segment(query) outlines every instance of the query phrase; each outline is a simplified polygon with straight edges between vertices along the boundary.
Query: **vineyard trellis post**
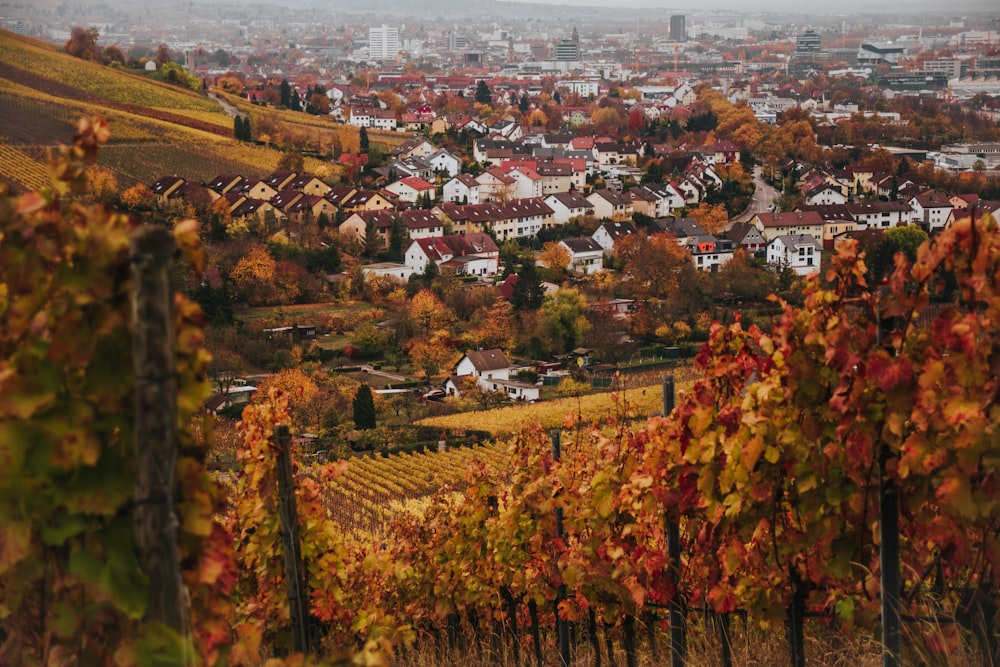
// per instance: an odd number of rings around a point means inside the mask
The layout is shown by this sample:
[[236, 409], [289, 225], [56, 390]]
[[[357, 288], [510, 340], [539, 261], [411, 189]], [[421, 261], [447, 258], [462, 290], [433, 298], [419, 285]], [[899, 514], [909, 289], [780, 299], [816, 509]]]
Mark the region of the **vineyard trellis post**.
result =
[[[901, 658], [901, 628], [900, 589], [899, 512], [899, 499], [898, 490], [887, 474], [887, 466], [890, 453], [886, 443], [881, 443], [879, 453], [879, 522], [880, 544], [879, 551], [881, 590], [882, 644], [882, 667], [899, 667]], [[883, 343], [883, 325], [881, 307], [881, 298], [884, 293], [884, 287], [876, 301], [876, 337], [878, 346]]]
[[278, 451], [277, 466], [280, 527], [284, 556], [286, 585], [289, 604], [293, 646], [296, 652], [309, 653], [308, 620], [304, 579], [301, 570], [301, 549], [291, 459], [291, 439], [288, 425], [278, 425], [275, 429], [274, 440]]
[[880, 524], [880, 554], [882, 637], [882, 667], [899, 667], [901, 658], [900, 560], [899, 543], [899, 506], [898, 491], [887, 475], [886, 466], [888, 455], [887, 448], [883, 446], [879, 462]]
[[177, 398], [179, 381], [177, 376], [171, 276], [175, 244], [169, 231], [160, 227], [144, 227], [134, 231], [130, 239], [132, 272], [130, 290], [133, 364], [135, 376], [135, 444], [136, 452], [135, 533], [140, 565], [150, 582], [148, 604], [145, 616], [148, 620], [158, 621], [185, 637], [189, 637], [189, 616], [180, 571], [180, 558], [178, 542], [178, 522], [174, 509], [175, 472], [178, 449]]
[[[669, 563], [668, 578], [674, 590], [674, 594], [669, 605], [671, 667], [684, 667], [686, 659], [686, 633], [684, 612], [679, 593], [680, 565], [680, 546], [679, 523], [666, 519], [666, 534]], [[662, 380], [662, 392], [663, 414], [665, 418], [673, 411], [675, 403], [675, 383], [673, 375], [663, 375]]]
[[[565, 583], [561, 583], [558, 589], [555, 608], [556, 616], [556, 627], [560, 664], [566, 666], [570, 665], [570, 649], [569, 622], [559, 616], [559, 606], [567, 598], [567, 591]], [[554, 429], [550, 432], [553, 461], [561, 461], [561, 434], [558, 429]], [[563, 508], [557, 506], [555, 510], [556, 528], [557, 537], [564, 538], [563, 513]]]

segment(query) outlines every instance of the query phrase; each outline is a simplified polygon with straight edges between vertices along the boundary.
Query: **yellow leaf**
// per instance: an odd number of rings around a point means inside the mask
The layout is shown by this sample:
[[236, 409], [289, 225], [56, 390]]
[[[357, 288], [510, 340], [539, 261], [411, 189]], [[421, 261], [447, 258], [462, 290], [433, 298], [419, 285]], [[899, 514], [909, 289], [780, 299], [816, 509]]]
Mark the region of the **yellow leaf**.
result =
[[764, 455], [766, 460], [770, 463], [775, 464], [779, 459], [779, 452], [778, 448], [772, 445], [766, 447]]

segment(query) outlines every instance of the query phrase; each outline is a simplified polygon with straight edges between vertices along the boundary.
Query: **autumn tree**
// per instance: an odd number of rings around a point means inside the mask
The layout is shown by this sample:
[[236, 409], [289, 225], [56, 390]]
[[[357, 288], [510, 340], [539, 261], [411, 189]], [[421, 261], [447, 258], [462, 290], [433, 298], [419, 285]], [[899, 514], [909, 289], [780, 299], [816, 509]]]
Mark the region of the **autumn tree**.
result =
[[696, 208], [689, 210], [688, 216], [694, 220], [707, 232], [713, 235], [717, 235], [725, 231], [728, 221], [728, 214], [725, 206], [721, 204], [710, 204], [706, 202], [701, 202]]
[[679, 290], [682, 278], [689, 270], [694, 271], [690, 256], [677, 242], [676, 238], [671, 235], [662, 233], [647, 237], [640, 235], [632, 235], [621, 238], [616, 244], [616, 252], [619, 259], [625, 263], [622, 273], [622, 287], [635, 298], [640, 300], [665, 298]]
[[158, 67], [162, 69], [162, 68], [173, 60], [167, 44], [165, 43], [160, 43], [156, 52], [155, 61]]
[[509, 301], [498, 299], [488, 307], [484, 306], [476, 310], [471, 319], [470, 324], [466, 337], [473, 348], [480, 349], [497, 349], [509, 350], [513, 347], [515, 335], [515, 324], [513, 307]]
[[129, 211], [148, 211], [153, 207], [156, 201], [155, 196], [149, 188], [143, 183], [139, 183], [127, 189], [121, 193], [119, 200], [122, 206]]
[[248, 249], [245, 255], [238, 261], [230, 272], [229, 276], [235, 286], [238, 298], [253, 305], [264, 305], [271, 304], [276, 301], [277, 293], [274, 282], [274, 276], [277, 263], [266, 247], [259, 243], [254, 243]]
[[558, 275], [563, 273], [567, 268], [571, 259], [570, 251], [563, 245], [555, 241], [548, 241], [543, 247], [539, 255], [540, 261], [548, 268]]
[[437, 375], [443, 370], [448, 370], [451, 364], [455, 362], [457, 356], [446, 331], [437, 331], [427, 339], [418, 340], [410, 344], [408, 353], [411, 363], [417, 368], [423, 371], [425, 378], [429, 379]]
[[450, 325], [454, 318], [453, 314], [435, 294], [427, 289], [422, 289], [411, 299], [408, 310], [408, 318], [425, 338], [433, 331], [446, 328]]
[[64, 45], [65, 50], [69, 55], [86, 60], [102, 62], [102, 49], [98, 44], [99, 32], [96, 27], [85, 28], [78, 26], [72, 29], [70, 37]]

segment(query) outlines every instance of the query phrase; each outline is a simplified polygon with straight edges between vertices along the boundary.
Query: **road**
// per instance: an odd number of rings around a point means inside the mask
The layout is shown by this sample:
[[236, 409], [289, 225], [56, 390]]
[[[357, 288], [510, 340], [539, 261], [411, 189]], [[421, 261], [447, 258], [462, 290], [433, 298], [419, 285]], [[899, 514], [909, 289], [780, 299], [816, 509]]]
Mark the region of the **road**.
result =
[[780, 195], [778, 191], [763, 180], [760, 165], [754, 168], [753, 178], [755, 189], [752, 199], [746, 210], [740, 215], [733, 218], [732, 222], [747, 222], [757, 213], [770, 211], [775, 201]]

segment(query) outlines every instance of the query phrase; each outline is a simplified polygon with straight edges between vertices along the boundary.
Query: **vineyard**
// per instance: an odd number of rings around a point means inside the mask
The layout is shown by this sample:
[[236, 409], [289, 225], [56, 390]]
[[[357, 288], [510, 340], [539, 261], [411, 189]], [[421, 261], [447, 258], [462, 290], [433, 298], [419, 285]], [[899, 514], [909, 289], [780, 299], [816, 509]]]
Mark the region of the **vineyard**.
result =
[[53, 94], [58, 97], [94, 102], [101, 101], [137, 107], [160, 108], [209, 112], [225, 117], [217, 104], [194, 92], [156, 81], [140, 75], [73, 58], [48, 43], [2, 31], [0, 35], [0, 62], [7, 64], [2, 76], [17, 83], [23, 83], [42, 93]]
[[[214, 447], [213, 423], [200, 412], [208, 391], [203, 313], [170, 286], [176, 249], [195, 272], [206, 268], [196, 221], [133, 230], [129, 218], [77, 200], [108, 130], [101, 120], [82, 123], [74, 145], [53, 166], [53, 187], [17, 197], [0, 191], [0, 462], [0, 631], [4, 664], [228, 665], [411, 664], [439, 651], [460, 664], [624, 664], [685, 662], [689, 646], [702, 645], [698, 664], [732, 665], [735, 657], [764, 664], [825, 664], [816, 644], [876, 646], [884, 665], [996, 665], [1000, 659], [1000, 231], [989, 214], [962, 219], [922, 245], [913, 264], [901, 253], [884, 289], [870, 288], [855, 243], [841, 244], [824, 281], [807, 283], [803, 306], [784, 304], [769, 333], [752, 326], [713, 324], [690, 385], [676, 396], [669, 380], [658, 391], [625, 386], [588, 418], [575, 398], [556, 427], [526, 421], [493, 446], [326, 463], [295, 448], [289, 430], [295, 393], [274, 389], [247, 405], [238, 428], [237, 471], [221, 486], [206, 468]], [[785, 635], [763, 655], [750, 642]], [[494, 421], [491, 413], [467, 417], [470, 427]], [[841, 651], [836, 665], [857, 661]]]
[[[328, 515], [342, 528], [357, 539], [369, 540], [388, 537], [388, 528], [396, 517], [405, 513], [419, 513], [421, 508], [419, 501], [446, 488], [459, 488], [464, 484], [467, 468], [474, 462], [484, 463], [498, 460], [502, 450], [496, 443], [469, 448], [457, 448], [439, 452], [400, 453], [385, 457], [356, 457], [348, 460], [341, 475], [324, 487], [323, 503]], [[303, 474], [310, 476], [310, 466], [304, 466]]]
[[[485, 411], [478, 411], [430, 417], [419, 420], [417, 424], [445, 429], [458, 429], [467, 428], [472, 424], [497, 436], [506, 436], [532, 424], [538, 424], [545, 428], [554, 428], [564, 426], [568, 415], [572, 415], [574, 420], [585, 422], [614, 421], [622, 418], [639, 419], [661, 411], [663, 407], [659, 384], [663, 372], [658, 372], [639, 376], [620, 376], [616, 378], [615, 391], [588, 394], [577, 397], [566, 397], [530, 404], [509, 405]], [[682, 368], [679, 377], [691, 376], [692, 368]], [[679, 385], [683, 388], [690, 386], [691, 380], [686, 380]]]
[[[20, 86], [0, 87], [0, 107], [10, 121], [8, 136], [0, 137], [0, 142], [23, 157], [23, 161], [5, 168], [0, 173], [28, 189], [44, 184], [35, 177], [34, 181], [24, 182], [18, 175], [47, 174], [45, 164], [50, 148], [72, 134], [79, 117], [101, 114], [108, 118], [114, 128], [110, 141], [100, 154], [99, 163], [113, 170], [123, 188], [142, 182], [148, 184], [166, 174], [178, 174], [192, 180], [204, 182], [225, 171], [260, 177], [275, 170], [284, 154], [271, 148], [242, 143], [194, 128], [112, 109], [108, 110], [97, 104], [60, 99], [28, 91]], [[305, 168], [313, 173], [327, 172], [333, 174], [337, 167], [313, 158], [305, 158]], [[51, 145], [30, 143], [45, 135], [53, 137]]]

